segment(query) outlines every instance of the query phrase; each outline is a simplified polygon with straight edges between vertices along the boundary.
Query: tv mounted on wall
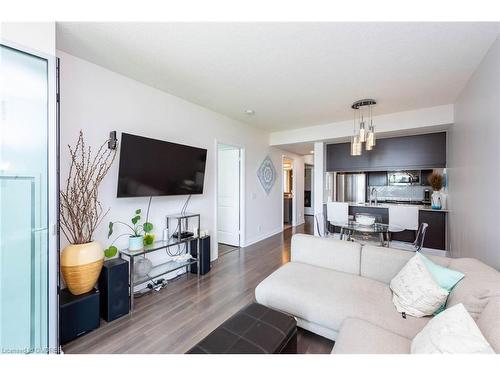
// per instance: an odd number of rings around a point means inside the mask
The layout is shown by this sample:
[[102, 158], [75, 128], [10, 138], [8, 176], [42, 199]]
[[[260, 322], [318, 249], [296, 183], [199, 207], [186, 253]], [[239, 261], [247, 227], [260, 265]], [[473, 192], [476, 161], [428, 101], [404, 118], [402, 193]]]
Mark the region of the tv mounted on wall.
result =
[[203, 190], [207, 150], [190, 146], [153, 139], [130, 134], [122, 133], [121, 140], [117, 197], [134, 197], [202, 194]]

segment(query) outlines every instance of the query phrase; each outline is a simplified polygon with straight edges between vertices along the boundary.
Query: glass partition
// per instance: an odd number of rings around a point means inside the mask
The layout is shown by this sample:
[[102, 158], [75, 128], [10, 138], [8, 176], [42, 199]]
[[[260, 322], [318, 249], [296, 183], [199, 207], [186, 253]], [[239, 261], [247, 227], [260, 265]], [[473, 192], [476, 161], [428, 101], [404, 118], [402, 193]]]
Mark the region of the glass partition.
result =
[[45, 352], [48, 347], [48, 161], [48, 61], [0, 44], [0, 225], [0, 347], [3, 353], [20, 353]]

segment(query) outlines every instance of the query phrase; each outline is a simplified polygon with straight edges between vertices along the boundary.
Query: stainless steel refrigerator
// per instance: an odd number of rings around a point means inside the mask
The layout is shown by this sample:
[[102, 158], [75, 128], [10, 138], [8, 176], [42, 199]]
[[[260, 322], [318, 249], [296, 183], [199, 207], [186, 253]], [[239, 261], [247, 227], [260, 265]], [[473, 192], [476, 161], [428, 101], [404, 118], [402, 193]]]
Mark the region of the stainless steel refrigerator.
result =
[[366, 173], [337, 173], [336, 180], [336, 200], [340, 202], [353, 202], [357, 203], [366, 201]]

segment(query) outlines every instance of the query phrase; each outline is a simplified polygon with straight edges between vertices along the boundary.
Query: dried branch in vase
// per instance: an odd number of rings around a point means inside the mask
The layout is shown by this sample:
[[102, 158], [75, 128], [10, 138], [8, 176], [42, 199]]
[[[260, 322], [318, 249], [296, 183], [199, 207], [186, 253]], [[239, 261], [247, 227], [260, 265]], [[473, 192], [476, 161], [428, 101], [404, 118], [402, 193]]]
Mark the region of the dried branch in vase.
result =
[[443, 186], [443, 176], [440, 174], [436, 172], [434, 172], [430, 174], [428, 178], [428, 181], [434, 191], [440, 191]]
[[84, 244], [92, 241], [95, 230], [109, 210], [104, 211], [98, 197], [99, 187], [110, 168], [116, 156], [116, 150], [111, 150], [106, 147], [108, 139], [102, 144], [94, 156], [91, 146], [86, 146], [84, 140], [83, 133], [81, 130], [75, 148], [68, 145], [71, 163], [65, 188], [60, 191], [60, 208], [61, 230], [71, 244]]

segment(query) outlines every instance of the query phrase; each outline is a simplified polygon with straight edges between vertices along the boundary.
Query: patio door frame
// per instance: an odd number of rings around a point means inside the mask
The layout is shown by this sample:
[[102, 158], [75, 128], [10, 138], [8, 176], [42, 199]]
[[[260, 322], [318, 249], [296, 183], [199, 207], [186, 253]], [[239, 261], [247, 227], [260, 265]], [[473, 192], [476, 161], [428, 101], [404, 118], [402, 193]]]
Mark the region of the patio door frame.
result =
[[59, 353], [59, 290], [60, 286], [59, 267], [59, 101], [59, 63], [56, 56], [52, 56], [0, 38], [0, 44], [4, 46], [47, 61], [47, 138], [48, 142], [47, 149], [47, 184], [47, 205], [48, 209], [47, 216], [48, 250], [47, 269], [48, 281], [47, 301], [48, 309], [47, 314], [48, 318], [47, 327], [47, 353]]

